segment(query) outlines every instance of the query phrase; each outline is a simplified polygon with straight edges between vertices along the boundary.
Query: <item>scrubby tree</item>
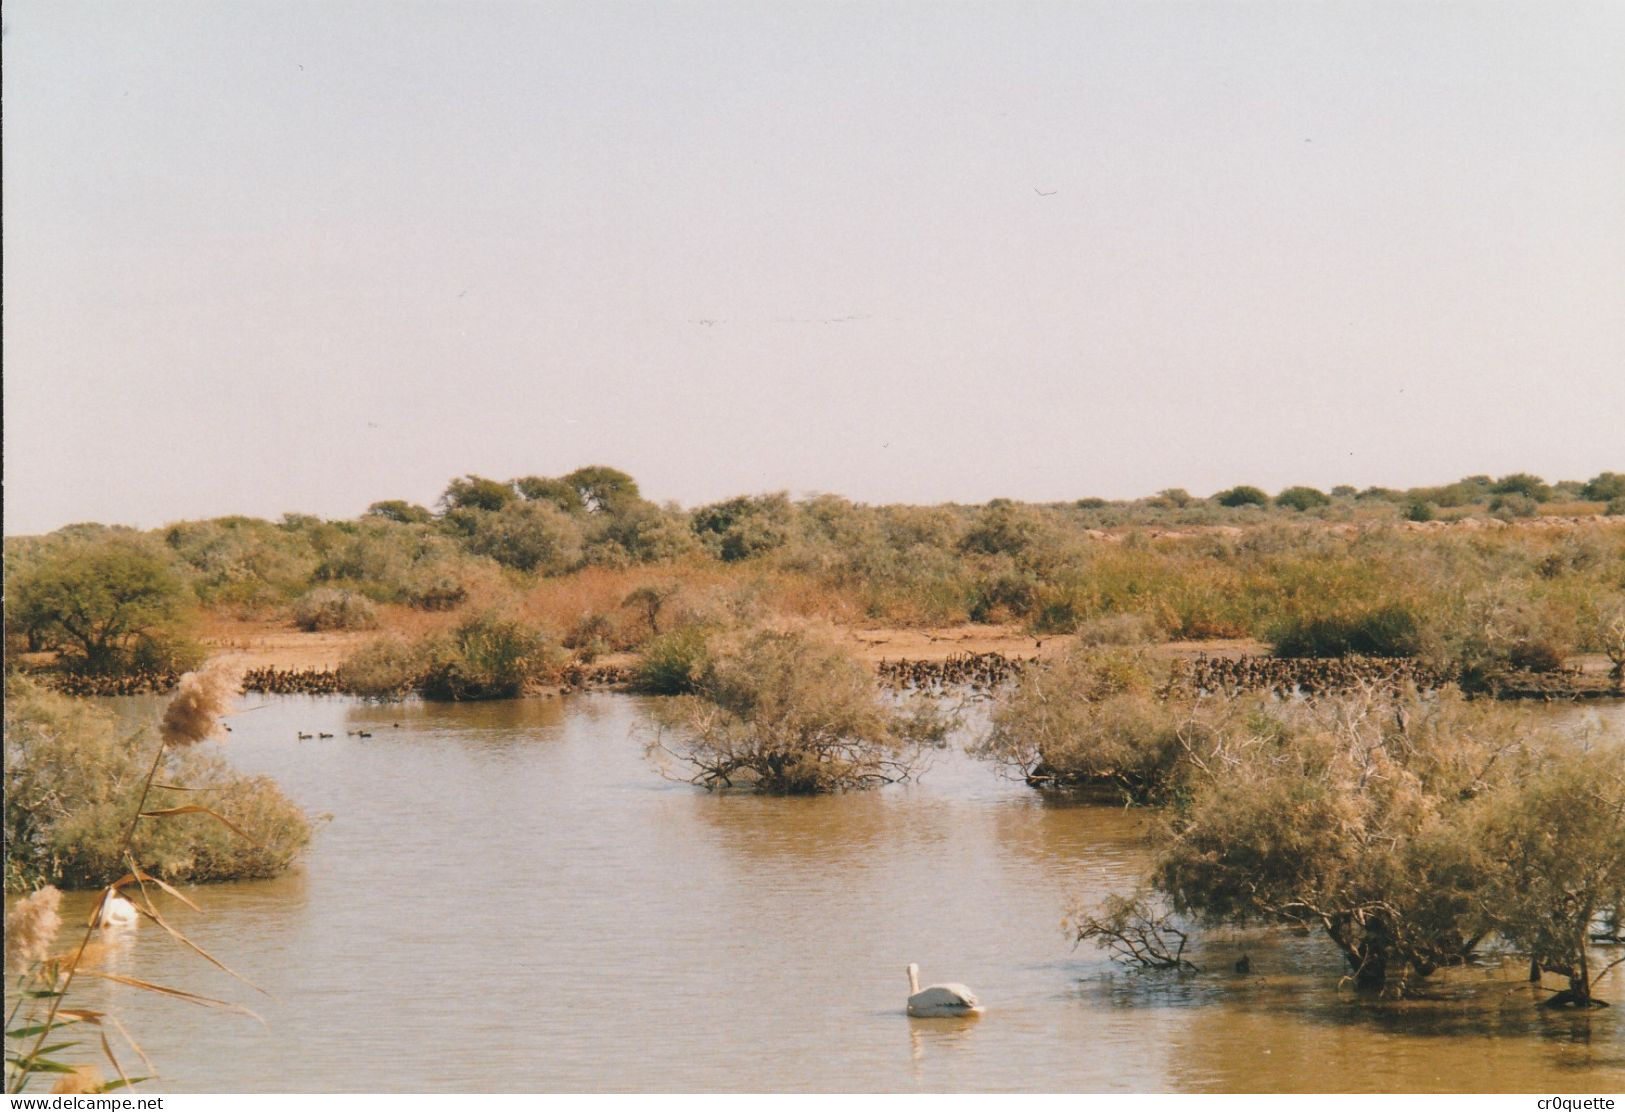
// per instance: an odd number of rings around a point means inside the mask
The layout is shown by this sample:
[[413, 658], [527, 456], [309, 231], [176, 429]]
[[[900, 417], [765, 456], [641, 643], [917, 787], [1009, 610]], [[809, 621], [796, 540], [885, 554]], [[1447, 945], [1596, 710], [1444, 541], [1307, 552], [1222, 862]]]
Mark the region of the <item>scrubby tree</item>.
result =
[[1165, 488], [1158, 493], [1153, 501], [1174, 508], [1186, 508], [1198, 500], [1183, 488]]
[[1315, 488], [1304, 486], [1294, 486], [1284, 489], [1275, 499], [1276, 505], [1301, 512], [1330, 504], [1331, 500], [1326, 494]]
[[701, 544], [689, 527], [688, 515], [674, 506], [661, 507], [647, 501], [637, 500], [622, 505], [615, 512], [594, 517], [595, 529], [584, 556], [588, 563], [615, 566], [630, 564], [664, 563], [684, 558], [701, 551]]
[[568, 571], [580, 562], [582, 547], [582, 530], [577, 521], [550, 501], [512, 502], [495, 513], [480, 513], [469, 523], [470, 531], [466, 544], [470, 551], [490, 557], [502, 565], [520, 570], [556, 574]]
[[1513, 783], [1514, 754], [1523, 743], [1521, 725], [1495, 707], [1472, 706], [1447, 696], [1431, 701], [1370, 695], [1273, 709], [1194, 769], [1185, 784], [1185, 804], [1173, 817], [1156, 872], [1156, 882], [1180, 910], [1212, 923], [1262, 921], [1320, 929], [1341, 951], [1357, 984], [1371, 989], [1396, 984], [1466, 960], [1493, 927], [1482, 897], [1497, 875], [1477, 836], [1486, 802]]
[[515, 479], [513, 485], [521, 497], [529, 501], [548, 501], [569, 514], [585, 512], [586, 506], [581, 493], [576, 487], [562, 479], [532, 476]]
[[738, 561], [769, 552], [784, 546], [791, 537], [794, 515], [787, 493], [756, 496], [742, 496], [699, 508], [691, 514], [692, 530], [724, 561]]
[[960, 551], [967, 553], [1021, 557], [1035, 549], [1048, 546], [1053, 543], [1055, 525], [1036, 508], [1001, 498], [990, 501], [977, 513], [959, 543]]
[[1617, 924], [1625, 897], [1625, 749], [1613, 744], [1574, 751], [1553, 738], [1547, 751], [1532, 757], [1521, 771], [1516, 788], [1495, 799], [1483, 823], [1479, 839], [1498, 867], [1482, 903], [1494, 928], [1542, 969], [1566, 978], [1568, 986], [1549, 1001], [1550, 1005], [1592, 1006], [1592, 987], [1614, 962], [1595, 967], [1590, 954], [1592, 935], [1605, 919]]
[[562, 481], [575, 490], [587, 510], [595, 514], [613, 512], [641, 499], [638, 483], [629, 474], [607, 466], [593, 465], [578, 469], [564, 476]]
[[1550, 500], [1553, 492], [1548, 484], [1538, 476], [1526, 473], [1516, 473], [1502, 477], [1489, 487], [1489, 493], [1496, 495], [1520, 495], [1538, 502]]
[[371, 503], [366, 512], [366, 516], [376, 517], [403, 524], [424, 524], [434, 519], [432, 513], [426, 508], [420, 505], [402, 500], [387, 500]]
[[1254, 505], [1262, 507], [1270, 505], [1270, 497], [1257, 486], [1239, 485], [1215, 494], [1214, 499], [1219, 505], [1232, 508]]
[[37, 630], [45, 643], [60, 650], [73, 668], [90, 672], [111, 672], [146, 663], [162, 663], [175, 649], [179, 623], [193, 594], [163, 547], [140, 535], [112, 533], [98, 537], [72, 540], [47, 548], [13, 574], [9, 587], [9, 618]]
[[490, 512], [499, 511], [519, 496], [510, 484], [470, 474], [461, 478], [453, 479], [441, 497], [441, 504], [448, 510], [480, 510]]
[[712, 650], [692, 695], [680, 696], [660, 709], [661, 730], [649, 748], [652, 755], [673, 759], [691, 769], [690, 782], [710, 788], [749, 787], [765, 793], [806, 794], [872, 787], [909, 778], [919, 769], [924, 747], [940, 742], [946, 730], [946, 720], [928, 703], [901, 710], [882, 698], [868, 669], [842, 647], [804, 633], [765, 631]]
[[1619, 499], [1625, 498], [1625, 473], [1605, 471], [1586, 482], [1581, 489], [1579, 497], [1591, 501], [1609, 502]]
[[[51, 693], [15, 676], [6, 683], [4, 746], [6, 891], [49, 883], [70, 888], [100, 888], [128, 872], [125, 841], [158, 741], [147, 731], [122, 729], [112, 714], [85, 701]], [[155, 787], [153, 798], [168, 797], [153, 808], [205, 800], [209, 808], [228, 818], [248, 836], [237, 836], [210, 816], [194, 813], [141, 824], [135, 829], [129, 852], [144, 870], [173, 882], [201, 882], [274, 876], [284, 870], [311, 836], [308, 818], [268, 778], [235, 773], [221, 756], [207, 749], [182, 745], [167, 748], [158, 783], [185, 786], [187, 793]]]
[[1141, 803], [1165, 797], [1174, 788], [1187, 762], [1201, 759], [1215, 747], [1215, 731], [1242, 710], [1243, 703], [1223, 700], [1194, 701], [1163, 698], [1168, 673], [1143, 651], [1078, 647], [1058, 659], [1025, 671], [1015, 688], [997, 700], [988, 731], [973, 752], [1040, 787], [1108, 786]]

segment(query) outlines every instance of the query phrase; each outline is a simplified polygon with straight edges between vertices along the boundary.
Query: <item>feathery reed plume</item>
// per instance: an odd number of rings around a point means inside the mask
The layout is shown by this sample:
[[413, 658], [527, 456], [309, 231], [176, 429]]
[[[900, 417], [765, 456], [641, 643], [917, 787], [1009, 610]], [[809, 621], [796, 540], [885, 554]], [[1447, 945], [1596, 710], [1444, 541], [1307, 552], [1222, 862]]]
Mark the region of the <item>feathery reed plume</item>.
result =
[[220, 716], [231, 708], [232, 683], [225, 669], [216, 667], [207, 670], [187, 673], [181, 677], [176, 694], [166, 709], [160, 725], [160, 734], [166, 744], [181, 747], [193, 744], [214, 734], [218, 730]]
[[61, 1077], [51, 1089], [53, 1094], [93, 1094], [105, 1091], [106, 1083], [100, 1069], [91, 1063], [74, 1067], [72, 1072]]
[[5, 917], [5, 967], [7, 971], [22, 971], [47, 956], [61, 925], [59, 910], [61, 892], [53, 886], [46, 886], [20, 900]]

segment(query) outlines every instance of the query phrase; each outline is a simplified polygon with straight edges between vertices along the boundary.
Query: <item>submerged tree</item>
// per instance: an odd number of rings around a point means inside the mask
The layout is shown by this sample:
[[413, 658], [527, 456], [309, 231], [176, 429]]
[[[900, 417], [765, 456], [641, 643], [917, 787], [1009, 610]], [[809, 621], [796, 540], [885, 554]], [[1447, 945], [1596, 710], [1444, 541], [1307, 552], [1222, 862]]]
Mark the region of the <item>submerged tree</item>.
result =
[[1033, 786], [1063, 788], [1097, 786], [1113, 787], [1135, 802], [1155, 802], [1171, 792], [1184, 767], [1212, 749], [1224, 724], [1248, 712], [1253, 700], [1166, 698], [1159, 688], [1167, 682], [1165, 672], [1142, 650], [1077, 647], [1055, 661], [1024, 672], [1017, 687], [999, 700], [992, 714], [989, 732], [973, 752], [1022, 776]]
[[1481, 841], [1498, 868], [1483, 903], [1486, 916], [1500, 934], [1529, 955], [1539, 968], [1567, 978], [1568, 987], [1549, 1000], [1550, 1005], [1590, 1006], [1598, 1003], [1591, 994], [1597, 980], [1624, 957], [1594, 968], [1588, 952], [1597, 932], [1606, 929], [1606, 939], [1616, 942], [1625, 889], [1625, 749], [1617, 744], [1571, 751], [1555, 739], [1544, 760], [1520, 771], [1517, 790], [1507, 793], [1487, 810]]
[[904, 709], [891, 704], [880, 694], [868, 669], [838, 645], [800, 632], [763, 631], [719, 648], [705, 660], [703, 673], [695, 682], [696, 694], [681, 696], [660, 709], [661, 730], [650, 746], [651, 754], [673, 758], [692, 769], [689, 781], [709, 788], [750, 787], [763, 793], [806, 794], [871, 787], [907, 779], [918, 771], [924, 748], [942, 741], [948, 723], [935, 708], [923, 702]]
[[1265, 921], [1320, 929], [1340, 950], [1361, 987], [1403, 986], [1407, 979], [1463, 962], [1496, 925], [1482, 898], [1501, 878], [1497, 863], [1478, 837], [1487, 808], [1509, 790], [1525, 742], [1517, 722], [1494, 707], [1473, 706], [1452, 695], [1429, 700], [1371, 693], [1308, 705], [1276, 707], [1245, 732], [1233, 733], [1188, 779], [1183, 804], [1171, 815], [1155, 880], [1179, 910], [1211, 922]]

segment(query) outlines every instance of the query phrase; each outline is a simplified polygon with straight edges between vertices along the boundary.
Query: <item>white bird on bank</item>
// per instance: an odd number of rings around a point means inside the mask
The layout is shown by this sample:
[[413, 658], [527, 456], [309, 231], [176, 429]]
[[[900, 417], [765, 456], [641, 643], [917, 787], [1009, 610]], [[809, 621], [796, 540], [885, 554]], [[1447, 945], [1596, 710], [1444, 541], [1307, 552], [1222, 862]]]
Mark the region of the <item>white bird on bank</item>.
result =
[[918, 981], [918, 964], [910, 963], [907, 968], [911, 995], [906, 1003], [909, 1016], [927, 1018], [963, 1016], [981, 1014], [982, 1007], [974, 992], [963, 984], [951, 983], [929, 986], [921, 991]]
[[96, 926], [103, 929], [120, 929], [136, 925], [139, 920], [139, 912], [134, 904], [120, 895], [116, 889], [110, 888], [106, 893], [97, 915]]

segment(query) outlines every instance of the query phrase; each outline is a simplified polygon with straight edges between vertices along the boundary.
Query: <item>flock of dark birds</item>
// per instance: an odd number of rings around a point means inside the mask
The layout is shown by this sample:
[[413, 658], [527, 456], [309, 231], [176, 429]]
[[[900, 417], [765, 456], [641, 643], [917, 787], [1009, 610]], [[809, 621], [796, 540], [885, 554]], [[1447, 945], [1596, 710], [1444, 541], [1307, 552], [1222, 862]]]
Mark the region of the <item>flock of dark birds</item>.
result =
[[242, 693], [317, 695], [350, 694], [340, 680], [340, 672], [330, 669], [279, 669], [268, 667], [248, 670], [240, 683]]
[[[1168, 690], [1202, 694], [1234, 694], [1244, 692], [1266, 692], [1281, 697], [1319, 694], [1375, 687], [1394, 689], [1411, 686], [1423, 692], [1436, 690], [1455, 678], [1454, 673], [1407, 658], [1348, 657], [1336, 658], [1279, 658], [1264, 656], [1216, 657], [1202, 656], [1174, 661], [1171, 667]], [[882, 684], [893, 689], [928, 692], [965, 687], [976, 693], [990, 693], [1037, 663], [1037, 658], [1009, 657], [996, 652], [954, 654], [943, 660], [885, 660], [877, 667]]]
[[1310, 695], [1375, 687], [1390, 690], [1412, 687], [1423, 692], [1433, 691], [1456, 679], [1455, 671], [1433, 667], [1411, 658], [1364, 657], [1278, 658], [1266, 656], [1210, 657], [1204, 654], [1194, 659], [1176, 661], [1171, 678], [1175, 687], [1202, 694], [1232, 694], [1244, 692], [1267, 692], [1277, 696]]
[[882, 660], [877, 668], [881, 685], [895, 689], [928, 692], [940, 691], [950, 688], [970, 688], [973, 692], [987, 693], [1018, 677], [1023, 670], [1036, 662], [1037, 658], [1009, 657], [997, 652], [953, 654], [942, 660]]
[[[1362, 657], [1282, 658], [1260, 655], [1229, 657], [1204, 655], [1172, 662], [1167, 689], [1203, 694], [1269, 693], [1281, 698], [1367, 688], [1434, 690], [1458, 679], [1452, 670], [1434, 667], [1411, 658]], [[881, 685], [891, 689], [927, 693], [958, 689], [987, 696], [1039, 662], [1037, 658], [983, 652], [954, 654], [940, 660], [882, 660], [876, 668]], [[122, 675], [102, 676], [64, 672], [47, 674], [46, 682], [57, 690], [74, 696], [120, 696], [170, 693], [181, 679], [174, 670], [149, 669]], [[248, 670], [241, 681], [242, 693], [281, 695], [356, 695], [336, 669], [280, 669], [267, 667]], [[558, 692], [590, 688], [624, 688], [633, 681], [633, 669], [611, 664], [595, 664], [577, 660], [565, 667]], [[1593, 694], [1575, 687], [1572, 676], [1561, 676], [1558, 683], [1501, 689], [1502, 697], [1555, 697]]]
[[70, 672], [44, 673], [46, 684], [61, 693], [74, 696], [119, 696], [157, 694], [168, 694], [179, 684], [180, 673], [166, 669], [143, 669], [125, 674], [113, 675], [82, 674]]

